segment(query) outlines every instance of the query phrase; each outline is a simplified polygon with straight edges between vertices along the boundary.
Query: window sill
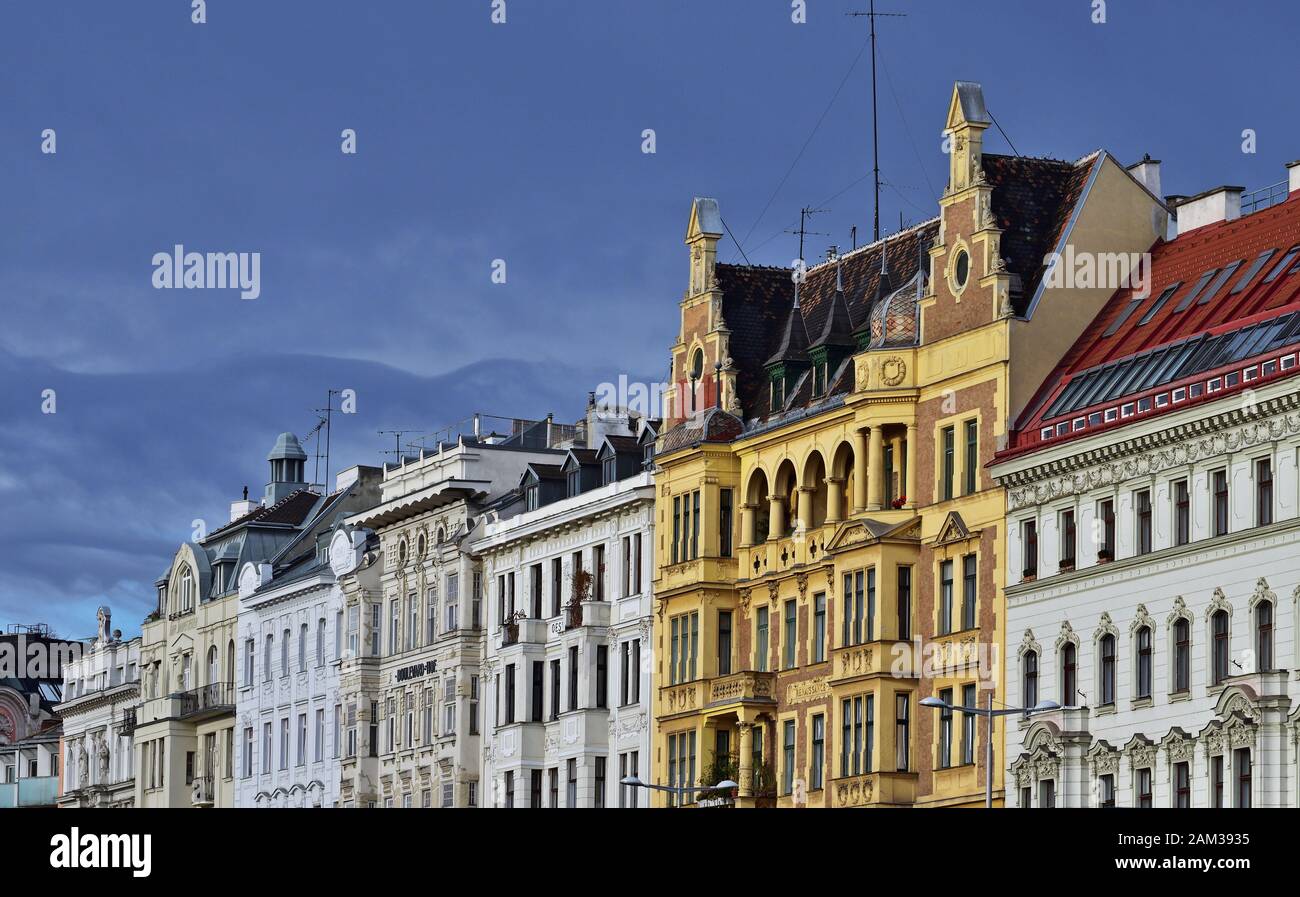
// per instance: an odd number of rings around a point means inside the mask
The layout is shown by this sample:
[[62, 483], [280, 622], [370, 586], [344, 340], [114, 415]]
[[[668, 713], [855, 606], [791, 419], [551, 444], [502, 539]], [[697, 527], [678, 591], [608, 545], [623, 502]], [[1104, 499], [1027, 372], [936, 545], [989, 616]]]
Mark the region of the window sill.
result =
[[1095, 711], [1097, 716], [1113, 715], [1118, 711], [1114, 702], [1098, 705]]
[[1142, 697], [1136, 698], [1131, 701], [1130, 708], [1134, 710], [1148, 708], [1152, 707], [1154, 703], [1151, 696]]

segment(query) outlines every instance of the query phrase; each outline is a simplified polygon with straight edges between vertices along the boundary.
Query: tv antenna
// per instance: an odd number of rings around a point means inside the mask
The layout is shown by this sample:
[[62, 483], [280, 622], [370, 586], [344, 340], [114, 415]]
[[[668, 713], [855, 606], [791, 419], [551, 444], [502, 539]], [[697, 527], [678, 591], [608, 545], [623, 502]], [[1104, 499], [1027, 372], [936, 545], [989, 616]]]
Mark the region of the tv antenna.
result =
[[[330, 388], [327, 392], [327, 407], [312, 409], [318, 415], [318, 423], [307, 435], [306, 440], [316, 437], [314, 480], [328, 490], [328, 484], [330, 480], [330, 459], [332, 420], [333, 409], [333, 398], [337, 395], [341, 395], [342, 391]], [[325, 477], [323, 482], [320, 478], [320, 464], [323, 457], [325, 464]], [[323, 445], [319, 434], [324, 431]]]
[[872, 67], [872, 119], [873, 143], [874, 212], [873, 242], [880, 239], [879, 204], [880, 184], [878, 158], [877, 74], [876, 29], [876, 18], [881, 17], [907, 17], [902, 13], [876, 13], [873, 0], [871, 0], [869, 10], [865, 12], [852, 11], [845, 14], [854, 17], [868, 17], [870, 22], [870, 36]]
[[400, 462], [403, 456], [401, 445], [401, 439], [403, 435], [410, 433], [419, 432], [419, 430], [412, 428], [406, 429], [382, 430], [376, 432], [381, 436], [393, 436], [395, 443], [395, 448], [392, 450], [383, 450], [381, 453], [386, 456], [389, 455], [394, 455], [396, 461]]
[[803, 207], [800, 211], [800, 225], [798, 230], [787, 230], [786, 233], [798, 234], [799, 238], [799, 249], [798, 258], [802, 261], [804, 258], [804, 247], [805, 239], [806, 235], [831, 236], [822, 232], [806, 231], [806, 222], [807, 218], [814, 214], [829, 212], [829, 209]]

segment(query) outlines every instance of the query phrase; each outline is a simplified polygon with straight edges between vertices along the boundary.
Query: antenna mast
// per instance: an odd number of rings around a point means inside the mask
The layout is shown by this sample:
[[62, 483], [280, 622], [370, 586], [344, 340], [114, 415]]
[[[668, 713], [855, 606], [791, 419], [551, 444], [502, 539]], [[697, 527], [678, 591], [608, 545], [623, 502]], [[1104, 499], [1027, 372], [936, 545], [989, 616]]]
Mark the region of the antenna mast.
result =
[[876, 32], [875, 28], [877, 16], [894, 17], [905, 17], [906, 14], [892, 13], [877, 13], [874, 8], [874, 0], [870, 0], [869, 12], [850, 12], [845, 15], [869, 18], [872, 67], [872, 108], [873, 152], [874, 203], [873, 220], [873, 242], [880, 240], [880, 221], [879, 208], [880, 183], [878, 159], [877, 73]]
[[798, 258], [802, 261], [804, 258], [804, 244], [806, 235], [830, 235], [820, 232], [812, 232], [806, 230], [806, 219], [814, 214], [829, 212], [829, 209], [813, 208], [805, 207], [800, 209], [800, 228], [796, 231], [787, 231], [787, 233], [794, 233], [799, 235], [799, 251]]

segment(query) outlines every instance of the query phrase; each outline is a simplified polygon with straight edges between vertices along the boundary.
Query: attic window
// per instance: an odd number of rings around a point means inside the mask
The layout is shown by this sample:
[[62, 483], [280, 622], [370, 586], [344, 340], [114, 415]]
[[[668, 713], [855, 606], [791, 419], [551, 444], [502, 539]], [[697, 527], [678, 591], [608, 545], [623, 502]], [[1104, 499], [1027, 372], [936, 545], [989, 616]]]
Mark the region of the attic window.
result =
[[1234, 295], [1245, 290], [1253, 279], [1267, 262], [1275, 253], [1277, 249], [1268, 249], [1260, 254], [1252, 263], [1247, 270], [1231, 289], [1229, 295]]
[[770, 400], [771, 410], [775, 412], [784, 407], [784, 379], [779, 376], [775, 376], [771, 381], [771, 396]]
[[602, 473], [603, 485], [608, 485], [617, 481], [617, 461], [616, 457], [612, 456], [605, 459], [602, 466]]
[[814, 375], [812, 392], [814, 396], [820, 396], [825, 392], [828, 363], [824, 363], [814, 365], [813, 374]]
[[1261, 283], [1269, 283], [1278, 278], [1283, 272], [1300, 253], [1300, 246], [1290, 249], [1264, 279]]
[[1203, 305], [1208, 303], [1217, 294], [1224, 284], [1241, 265], [1243, 261], [1239, 260], [1234, 262], [1220, 272], [1218, 276], [1197, 302], [1197, 305]]
[[969, 274], [969, 254], [963, 249], [958, 252], [955, 262], [954, 269], [954, 276], [956, 285], [959, 290], [965, 287]]
[[538, 509], [540, 505], [539, 496], [539, 485], [536, 483], [532, 483], [525, 489], [526, 505], [527, 511], [534, 511]]
[[569, 471], [567, 475], [567, 493], [568, 497], [575, 497], [581, 493], [580, 480], [580, 468], [575, 467], [575, 469]]

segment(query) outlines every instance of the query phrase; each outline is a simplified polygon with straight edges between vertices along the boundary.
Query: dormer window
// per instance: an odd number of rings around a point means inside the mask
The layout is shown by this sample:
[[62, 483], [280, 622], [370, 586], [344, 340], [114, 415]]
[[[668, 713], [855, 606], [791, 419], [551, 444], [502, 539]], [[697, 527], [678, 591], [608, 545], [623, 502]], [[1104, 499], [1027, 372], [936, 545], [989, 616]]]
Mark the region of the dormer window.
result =
[[785, 402], [784, 379], [780, 376], [774, 376], [771, 381], [771, 411], [777, 411], [784, 407]]
[[578, 496], [581, 492], [580, 468], [576, 466], [567, 473], [567, 493], [568, 497], [573, 497]]
[[654, 450], [654, 444], [652, 440], [643, 446], [643, 466], [647, 468], [651, 467], [653, 464]]
[[180, 611], [186, 613], [192, 610], [194, 606], [194, 600], [195, 586], [192, 574], [189, 568], [185, 567], [182, 572], [179, 587]]
[[813, 396], [821, 396], [826, 390], [827, 371], [828, 365], [824, 362], [814, 366], [813, 373]]
[[617, 457], [612, 455], [603, 461], [602, 466], [602, 485], [608, 485], [617, 481]]
[[527, 486], [525, 491], [526, 505], [527, 511], [536, 511], [540, 506], [540, 488], [538, 483], [534, 482]]

